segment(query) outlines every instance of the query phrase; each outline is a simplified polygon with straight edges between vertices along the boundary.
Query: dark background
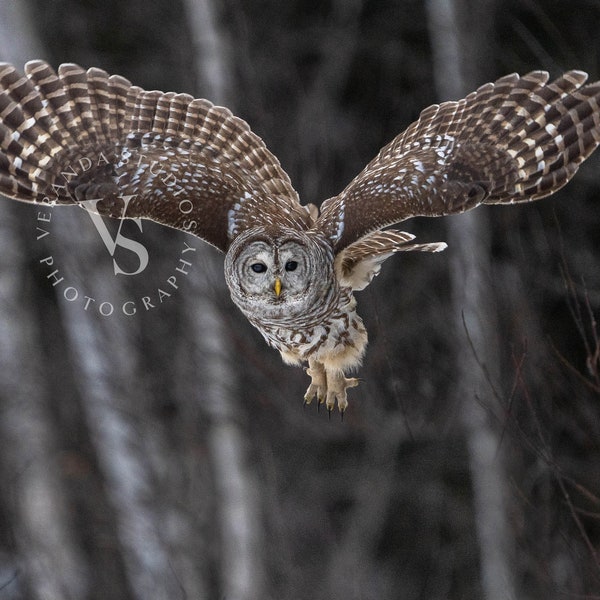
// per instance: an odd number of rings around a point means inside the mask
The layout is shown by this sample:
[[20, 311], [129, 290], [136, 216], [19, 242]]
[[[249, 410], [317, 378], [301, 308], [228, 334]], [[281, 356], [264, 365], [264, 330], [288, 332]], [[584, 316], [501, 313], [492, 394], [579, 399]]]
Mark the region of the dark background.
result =
[[[50, 235], [36, 241], [37, 209], [5, 200], [0, 205], [0, 599], [166, 598], [361, 599], [600, 598], [600, 349], [595, 318], [600, 310], [600, 154], [590, 157], [570, 184], [551, 198], [532, 205], [478, 208], [476, 234], [465, 216], [403, 224], [422, 241], [450, 241], [444, 254], [403, 254], [389, 261], [371, 286], [356, 296], [370, 336], [369, 350], [343, 422], [301, 402], [309, 378], [300, 370], [285, 366], [230, 303], [216, 252], [183, 234], [143, 223], [152, 268], [138, 277], [118, 277], [88, 216], [77, 208], [53, 209]], [[102, 67], [146, 88], [185, 92], [225, 104], [247, 121], [280, 160], [304, 202], [319, 202], [339, 192], [376, 152], [428, 106], [513, 71], [582, 69], [600, 78], [600, 3], [594, 0], [453, 0], [454, 21], [442, 18], [450, 32], [434, 25], [445, 3], [417, 0], [155, 1], [146, 0], [90, 2], [32, 0], [0, 3], [2, 60], [21, 63], [30, 58]], [[136, 299], [137, 314], [103, 316], [63, 297], [42, 260], [50, 255], [73, 287], [99, 299]], [[179, 289], [161, 305], [146, 311], [139, 299], [162, 285], [178, 263], [184, 240], [198, 247], [197, 257]], [[448, 71], [446, 38], [458, 44], [458, 77]], [[463, 277], [463, 253], [483, 259]]]

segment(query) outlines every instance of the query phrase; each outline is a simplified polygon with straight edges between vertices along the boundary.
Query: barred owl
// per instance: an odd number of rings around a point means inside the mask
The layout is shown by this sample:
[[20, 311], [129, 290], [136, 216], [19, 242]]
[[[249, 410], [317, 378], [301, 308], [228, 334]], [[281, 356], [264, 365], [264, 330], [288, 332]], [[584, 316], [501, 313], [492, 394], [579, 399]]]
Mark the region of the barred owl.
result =
[[[311, 381], [303, 400], [346, 410], [347, 388], [357, 386], [358, 379], [346, 376], [361, 363], [368, 335], [357, 312], [353, 291], [364, 289], [394, 252], [415, 250], [436, 252], [445, 249], [444, 243], [415, 244], [411, 234], [386, 228], [415, 216], [440, 216], [463, 212], [480, 204], [508, 204], [539, 199], [563, 187], [600, 142], [600, 82], [585, 85], [587, 74], [572, 70], [550, 83], [547, 72], [536, 71], [523, 76], [512, 74], [482, 86], [463, 99], [430, 106], [406, 130], [395, 138], [336, 196], [325, 201], [320, 208], [301, 204], [287, 174], [259, 137], [228, 110], [188, 95], [144, 90], [94, 67], [86, 71], [73, 64], [63, 64], [56, 74], [47, 63], [32, 60], [22, 76], [10, 64], [0, 64], [0, 193], [27, 202], [67, 205], [93, 200], [98, 215], [120, 218], [144, 218], [194, 234], [225, 253], [225, 276], [233, 301], [287, 364], [306, 364]], [[151, 168], [160, 161], [163, 176]], [[84, 163], [90, 168], [78, 171], [72, 166]], [[184, 200], [188, 210], [178, 210]]]

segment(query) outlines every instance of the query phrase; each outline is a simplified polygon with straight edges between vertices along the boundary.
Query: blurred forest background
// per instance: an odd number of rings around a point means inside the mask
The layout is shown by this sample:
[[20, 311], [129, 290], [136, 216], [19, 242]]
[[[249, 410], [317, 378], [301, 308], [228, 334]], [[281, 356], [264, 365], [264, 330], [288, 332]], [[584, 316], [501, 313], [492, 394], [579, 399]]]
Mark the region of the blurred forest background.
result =
[[[136, 276], [115, 275], [110, 256], [85, 210], [62, 208], [40, 218], [38, 208], [0, 200], [0, 600], [165, 599], [421, 600], [600, 599], [600, 345], [595, 317], [600, 313], [600, 153], [595, 153], [571, 183], [553, 197], [528, 206], [482, 208], [462, 216], [403, 224], [422, 241], [448, 240], [450, 248], [439, 255], [403, 254], [389, 261], [371, 287], [357, 296], [370, 336], [370, 347], [343, 423], [301, 403], [308, 381], [303, 371], [286, 366], [234, 308], [227, 295], [218, 253], [190, 237], [149, 223], [126, 230], [149, 250], [149, 269]], [[376, 152], [434, 102], [456, 98], [506, 73], [577, 68], [600, 78], [600, 3], [596, 0], [229, 0], [0, 1], [0, 59], [21, 65], [31, 58], [101, 67], [146, 88], [185, 92], [223, 104], [248, 121], [282, 162], [304, 202], [318, 202], [339, 192]], [[197, 248], [182, 275], [184, 241]], [[65, 282], [52, 286], [50, 255]], [[178, 273], [179, 289], [166, 288], [167, 277]], [[172, 293], [159, 302], [158, 287]]]

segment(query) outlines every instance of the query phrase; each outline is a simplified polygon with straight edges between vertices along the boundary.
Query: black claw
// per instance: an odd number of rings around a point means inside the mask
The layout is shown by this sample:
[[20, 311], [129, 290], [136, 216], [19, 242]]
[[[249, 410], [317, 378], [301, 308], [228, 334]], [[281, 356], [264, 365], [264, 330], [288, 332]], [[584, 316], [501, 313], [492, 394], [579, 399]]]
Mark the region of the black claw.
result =
[[346, 411], [341, 411], [341, 420], [342, 424], [344, 420], [344, 412]]
[[331, 418], [332, 409], [328, 408], [327, 411], [328, 409], [328, 419], [330, 422]]

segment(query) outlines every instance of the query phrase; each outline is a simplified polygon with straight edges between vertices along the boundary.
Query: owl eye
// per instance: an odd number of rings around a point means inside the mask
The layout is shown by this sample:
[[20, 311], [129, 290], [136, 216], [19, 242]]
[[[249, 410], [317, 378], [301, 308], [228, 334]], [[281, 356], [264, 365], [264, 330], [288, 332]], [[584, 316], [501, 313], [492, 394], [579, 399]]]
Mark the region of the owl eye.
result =
[[251, 265], [251, 269], [256, 273], [264, 273], [267, 269], [266, 265], [264, 263], [256, 262], [258, 263], [254, 263]]
[[293, 260], [286, 262], [285, 266], [285, 270], [288, 271], [295, 271], [298, 266], [298, 262]]

